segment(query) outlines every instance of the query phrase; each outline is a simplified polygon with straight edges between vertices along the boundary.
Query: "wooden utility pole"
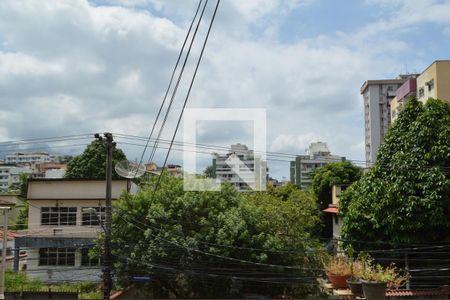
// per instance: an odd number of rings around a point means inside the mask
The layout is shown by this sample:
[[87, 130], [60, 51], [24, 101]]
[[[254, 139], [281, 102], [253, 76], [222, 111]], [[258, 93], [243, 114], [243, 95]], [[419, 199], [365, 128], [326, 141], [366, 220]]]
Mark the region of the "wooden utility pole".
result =
[[8, 212], [10, 208], [8, 207], [0, 207], [1, 212], [2, 210], [3, 218], [3, 238], [2, 255], [1, 268], [0, 277], [1, 275], [0, 284], [0, 299], [5, 299], [5, 281], [6, 259], [7, 240], [8, 230]]
[[112, 164], [113, 148], [115, 147], [115, 143], [113, 141], [113, 137], [111, 133], [104, 133], [104, 137], [101, 137], [98, 133], [94, 136], [105, 146], [106, 150], [106, 186], [105, 209], [105, 224], [104, 229], [105, 233], [104, 240], [104, 256], [103, 279], [103, 299], [106, 300], [110, 299], [110, 295], [112, 287], [111, 268], [111, 235], [112, 213], [111, 197], [112, 177]]

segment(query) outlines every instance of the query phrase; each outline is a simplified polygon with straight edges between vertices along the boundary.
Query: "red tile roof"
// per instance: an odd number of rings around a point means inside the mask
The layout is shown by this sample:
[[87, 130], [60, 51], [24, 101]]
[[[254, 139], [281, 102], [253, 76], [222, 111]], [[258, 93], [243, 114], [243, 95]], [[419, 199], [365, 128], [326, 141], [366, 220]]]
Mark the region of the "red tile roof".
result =
[[385, 296], [388, 297], [418, 297], [439, 296], [446, 296], [450, 294], [450, 286], [444, 286], [440, 288], [430, 289], [406, 290], [387, 290]]
[[322, 211], [324, 212], [337, 214], [338, 212], [338, 208], [336, 207], [329, 207], [323, 210]]
[[[16, 232], [12, 231], [8, 231], [7, 236], [7, 240], [9, 241], [14, 240], [14, 238], [19, 236]], [[3, 238], [3, 230], [0, 230], [0, 240], [4, 239]]]

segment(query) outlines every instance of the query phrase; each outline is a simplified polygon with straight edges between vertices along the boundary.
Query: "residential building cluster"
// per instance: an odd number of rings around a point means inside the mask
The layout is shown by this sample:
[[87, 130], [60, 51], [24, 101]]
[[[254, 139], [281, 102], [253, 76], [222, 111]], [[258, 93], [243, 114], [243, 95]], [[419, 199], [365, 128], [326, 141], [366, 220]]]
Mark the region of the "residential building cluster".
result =
[[326, 165], [327, 164], [335, 162], [345, 161], [345, 157], [343, 157], [336, 155], [332, 155], [326, 143], [322, 142], [315, 142], [310, 145], [308, 149], [306, 149], [304, 155], [297, 155], [294, 161], [290, 161], [290, 181], [294, 184], [301, 188], [306, 190], [311, 184], [311, 173], [315, 170]]
[[[57, 157], [45, 152], [18, 152], [4, 156], [5, 160], [0, 164], [0, 192], [7, 192], [13, 184], [19, 183], [21, 173], [30, 175], [26, 198], [28, 205], [28, 227], [26, 234], [12, 233], [8, 236], [7, 255], [8, 267], [16, 271], [23, 270], [30, 278], [37, 278], [45, 282], [59, 282], [69, 278], [96, 282], [101, 280], [101, 259], [89, 256], [89, 249], [93, 247], [95, 238], [102, 230], [102, 223], [105, 213], [105, 180], [63, 179], [66, 165]], [[415, 96], [424, 103], [430, 97], [450, 101], [450, 61], [436, 61], [420, 74], [401, 75], [396, 79], [367, 80], [360, 90], [364, 100], [366, 161], [375, 162], [377, 152], [390, 125], [397, 117], [403, 105], [411, 96]], [[240, 193], [267, 186], [280, 187], [285, 183], [268, 176], [267, 162], [245, 144], [232, 144], [225, 154], [213, 153], [212, 164], [212, 176], [218, 181], [229, 181]], [[332, 154], [326, 143], [319, 141], [310, 144], [304, 154], [296, 155], [289, 165], [291, 183], [305, 190], [311, 186], [311, 173], [329, 163], [346, 161], [346, 157]], [[339, 215], [339, 195], [347, 187], [343, 185], [335, 185], [332, 189], [331, 205], [323, 211], [333, 218], [332, 236], [337, 240], [340, 236], [342, 221]], [[17, 207], [23, 207], [25, 202], [16, 195], [3, 193], [0, 196], [0, 205], [11, 207], [9, 224], [17, 224]], [[123, 179], [112, 181], [112, 201], [118, 199], [123, 192], [132, 192], [136, 190], [131, 180]], [[164, 169], [170, 176], [183, 177], [182, 165], [170, 164]], [[155, 164], [147, 164], [146, 171], [160, 175], [163, 169]]]
[[20, 183], [21, 178], [20, 177], [21, 174], [26, 174], [33, 178], [61, 178], [65, 175], [66, 164], [61, 162], [61, 157], [52, 155], [46, 152], [16, 152], [5, 156], [5, 160], [0, 163], [0, 192], [6, 192], [10, 189], [12, 185]]
[[431, 97], [443, 100], [450, 102], [450, 60], [436, 60], [420, 74], [414, 74], [400, 75], [394, 79], [370, 80], [365, 81], [360, 90], [363, 97], [364, 105], [365, 133], [365, 157], [368, 165], [375, 162], [378, 150], [390, 125], [397, 117], [403, 105], [411, 96], [415, 96], [418, 100], [424, 103]]

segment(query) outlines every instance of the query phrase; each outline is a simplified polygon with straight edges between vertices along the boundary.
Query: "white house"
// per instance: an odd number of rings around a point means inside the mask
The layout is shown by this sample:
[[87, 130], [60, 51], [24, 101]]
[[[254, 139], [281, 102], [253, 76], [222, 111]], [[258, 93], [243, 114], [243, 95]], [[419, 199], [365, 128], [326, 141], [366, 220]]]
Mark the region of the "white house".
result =
[[[21, 248], [27, 249], [27, 259], [26, 272], [29, 277], [36, 278], [46, 282], [101, 281], [101, 270], [100, 259], [92, 259], [87, 255], [98, 233], [102, 231], [99, 218], [103, 218], [105, 210], [105, 198], [106, 184], [104, 180], [49, 179], [30, 179], [28, 185], [29, 216], [28, 223], [29, 233], [25, 236], [16, 238], [16, 258], [14, 267], [18, 271], [18, 254]], [[125, 191], [129, 191], [132, 183], [127, 180], [112, 180], [112, 200], [117, 199]], [[83, 208], [96, 208], [98, 215], [92, 213]]]

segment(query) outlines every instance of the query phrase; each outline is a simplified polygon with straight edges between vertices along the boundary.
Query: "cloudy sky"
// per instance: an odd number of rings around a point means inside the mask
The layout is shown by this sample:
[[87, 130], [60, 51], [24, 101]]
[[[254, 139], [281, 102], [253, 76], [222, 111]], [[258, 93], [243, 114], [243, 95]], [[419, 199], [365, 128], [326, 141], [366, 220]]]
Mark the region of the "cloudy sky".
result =
[[[326, 141], [332, 152], [354, 160], [362, 160], [364, 156], [362, 99], [359, 90], [364, 80], [396, 77], [400, 73], [422, 72], [433, 60], [450, 58], [450, 1], [426, 0], [245, 0], [222, 0], [188, 105], [192, 108], [265, 108], [267, 112], [267, 150], [301, 154], [311, 141]], [[194, 0], [1, 0], [0, 5], [0, 141], [80, 134], [106, 131], [141, 136], [148, 135], [161, 102], [180, 48], [198, 3]], [[254, 128], [247, 122], [232, 124], [228, 122], [199, 122], [198, 139], [202, 143], [226, 146], [233, 142], [250, 143]], [[180, 109], [207, 24], [211, 17], [215, 0], [210, 0], [201, 29], [177, 96], [163, 137], [170, 138]], [[270, 173], [276, 177], [288, 176], [288, 162], [269, 161]], [[143, 147], [124, 144], [118, 139], [120, 147], [124, 149], [130, 159], [139, 158]], [[59, 153], [79, 153], [84, 147], [60, 147], [52, 150]], [[175, 151], [168, 161], [182, 164], [180, 152]], [[159, 164], [165, 150], [159, 150], [156, 158]], [[210, 157], [200, 154], [205, 165]]]

